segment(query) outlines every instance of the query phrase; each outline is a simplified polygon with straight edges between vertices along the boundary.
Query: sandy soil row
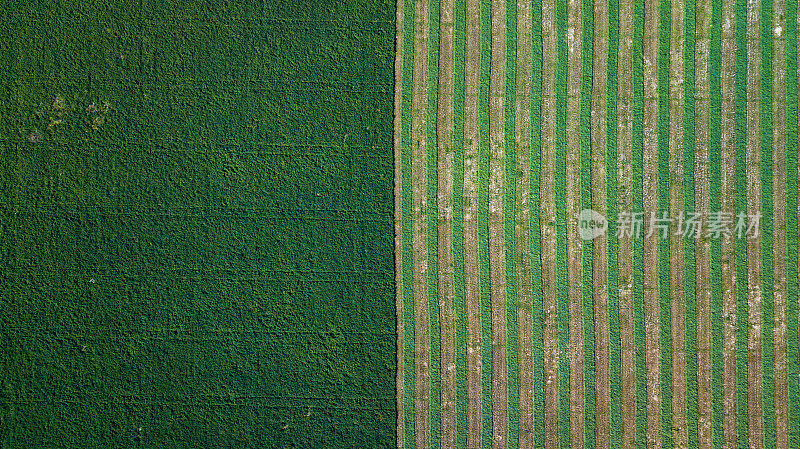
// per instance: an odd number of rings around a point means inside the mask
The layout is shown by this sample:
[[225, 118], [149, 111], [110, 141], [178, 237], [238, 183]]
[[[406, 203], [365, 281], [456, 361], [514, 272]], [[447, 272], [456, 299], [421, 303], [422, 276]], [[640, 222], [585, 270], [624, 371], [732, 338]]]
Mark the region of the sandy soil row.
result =
[[412, 111], [412, 199], [413, 232], [412, 243], [414, 274], [415, 357], [415, 405], [416, 443], [418, 447], [426, 447], [429, 443], [429, 423], [430, 389], [429, 369], [430, 357], [427, 280], [427, 219], [426, 213], [427, 195], [427, 154], [426, 127], [427, 83], [428, 13], [428, 0], [416, 0], [415, 8], [414, 61]]
[[481, 386], [480, 382], [481, 358], [480, 299], [478, 271], [478, 232], [477, 227], [478, 183], [477, 165], [478, 159], [478, 102], [480, 57], [479, 38], [479, 0], [466, 0], [466, 52], [465, 71], [466, 75], [465, 94], [465, 121], [464, 190], [465, 202], [464, 206], [465, 274], [467, 305], [467, 346], [468, 430], [468, 447], [478, 447], [480, 443], [481, 421]]
[[515, 238], [517, 290], [517, 316], [519, 339], [519, 449], [533, 449], [536, 445], [534, 430], [534, 396], [543, 393], [534, 391], [533, 347], [542, 343], [533, 341], [531, 273], [531, 265], [539, 261], [530, 259], [530, 231], [529, 227], [530, 207], [539, 207], [529, 203], [530, 177], [531, 76], [532, 64], [531, 41], [531, 5], [526, 2], [519, 2], [517, 8], [517, 50], [516, 111], [515, 132], [517, 169], [519, 174], [516, 183], [516, 215]]
[[506, 346], [506, 306], [504, 214], [505, 139], [504, 123], [506, 44], [506, 13], [504, 0], [492, 0], [491, 9], [492, 44], [489, 112], [490, 130], [489, 215], [489, 249], [491, 285], [492, 343], [493, 348], [492, 377], [493, 442], [495, 448], [505, 448], [508, 428], [507, 417], [507, 388], [508, 376]]
[[[701, 212], [707, 218], [710, 207], [710, 178], [709, 155], [710, 136], [709, 83], [710, 24], [711, 14], [711, 2], [707, 0], [699, 0], [696, 5], [695, 104], [695, 212]], [[713, 406], [711, 375], [711, 312], [710, 238], [703, 236], [695, 241], [696, 267], [697, 339], [697, 355], [698, 441], [700, 448], [710, 448], [712, 444]]]
[[[606, 68], [608, 53], [608, 31], [609, 21], [607, 0], [597, 0], [594, 5], [594, 45], [591, 120], [592, 170], [592, 209], [607, 217], [606, 196], [606, 138], [607, 128], [606, 99], [607, 91]], [[593, 281], [595, 337], [595, 412], [596, 416], [595, 445], [599, 448], [607, 448], [610, 444], [610, 392], [609, 369], [609, 320], [607, 280], [607, 235], [593, 239]]]
[[[763, 448], [762, 407], [762, 374], [761, 370], [762, 356], [762, 320], [761, 259], [760, 242], [756, 239], [747, 239], [748, 302], [749, 308], [748, 355], [748, 424], [750, 449], [759, 449]], [[760, 62], [760, 36], [761, 4], [760, 0], [748, 1], [747, 42], [747, 164], [747, 212], [754, 215], [760, 211], [761, 192], [760, 183], [761, 147], [760, 142], [760, 87], [761, 83]]]
[[[631, 211], [633, 205], [632, 178], [632, 152], [633, 100], [632, 72], [633, 6], [632, 0], [620, 0], [619, 5], [619, 23], [618, 110], [618, 144], [619, 160], [618, 171], [619, 186], [618, 211]], [[635, 441], [635, 361], [634, 338], [633, 301], [632, 239], [622, 238], [619, 242], [619, 300], [621, 352], [621, 371], [622, 403], [621, 407], [622, 423], [622, 438], [621, 445], [623, 449], [633, 449]]]
[[584, 448], [584, 364], [582, 289], [582, 241], [577, 232], [577, 217], [580, 212], [581, 198], [580, 159], [580, 110], [581, 80], [582, 18], [581, 0], [568, 0], [567, 37], [568, 56], [567, 79], [567, 103], [566, 132], [567, 136], [566, 175], [566, 204], [568, 279], [569, 317], [569, 342], [568, 355], [570, 366], [569, 396], [570, 400], [570, 423], [571, 447], [577, 449]]
[[774, 30], [773, 51], [773, 93], [772, 117], [773, 123], [773, 219], [773, 249], [774, 291], [774, 396], [776, 448], [781, 449], [788, 449], [788, 389], [787, 366], [787, 300], [786, 223], [786, 103], [785, 99], [786, 89], [786, 78], [785, 41], [781, 38], [786, 27], [785, 21], [786, 7], [785, 0], [775, 0], [773, 4], [773, 25]]
[[543, 64], [542, 69], [542, 129], [541, 174], [540, 183], [541, 207], [542, 270], [544, 321], [543, 342], [544, 352], [545, 400], [544, 433], [545, 431], [545, 448], [553, 449], [558, 447], [559, 395], [557, 378], [558, 356], [558, 337], [556, 323], [556, 272], [555, 268], [556, 246], [554, 174], [555, 148], [555, 78], [556, 54], [555, 0], [545, 0], [542, 7]]
[[[646, 339], [645, 358], [646, 362], [647, 394], [646, 408], [647, 412], [647, 448], [657, 448], [661, 447], [660, 428], [661, 395], [660, 380], [660, 318], [659, 285], [658, 232], [648, 236], [649, 232], [645, 232], [643, 266], [645, 331]], [[644, 40], [644, 107], [643, 130], [644, 137], [643, 152], [643, 187], [644, 215], [649, 217], [658, 210], [658, 88], [659, 13], [657, 2], [645, 2]]]
[[453, 175], [453, 110], [454, 0], [442, 0], [440, 7], [440, 32], [437, 134], [438, 156], [438, 201], [439, 213], [438, 234], [439, 278], [438, 282], [439, 298], [439, 310], [441, 329], [441, 447], [456, 447], [456, 413], [455, 320], [454, 292], [453, 283], [452, 218], [453, 191], [452, 187]]

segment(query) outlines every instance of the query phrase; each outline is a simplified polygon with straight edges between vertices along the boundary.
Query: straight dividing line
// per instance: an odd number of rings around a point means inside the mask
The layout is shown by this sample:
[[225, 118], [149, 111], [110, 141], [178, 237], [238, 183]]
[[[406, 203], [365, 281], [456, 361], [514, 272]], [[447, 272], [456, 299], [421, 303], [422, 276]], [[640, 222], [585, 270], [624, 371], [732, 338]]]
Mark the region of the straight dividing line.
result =
[[415, 361], [414, 354], [415, 326], [413, 310], [414, 299], [413, 284], [413, 255], [411, 249], [411, 230], [413, 226], [411, 195], [411, 111], [413, 76], [413, 41], [410, 37], [414, 35], [414, 2], [407, 0], [398, 0], [398, 56], [396, 65], [401, 72], [401, 85], [396, 100], [399, 111], [399, 143], [400, 161], [398, 169], [400, 173], [399, 187], [396, 193], [399, 197], [400, 221], [399, 245], [401, 250], [401, 267], [398, 276], [402, 278], [398, 289], [403, 301], [398, 300], [398, 307], [403, 315], [399, 332], [402, 336], [403, 354], [398, 356], [398, 362], [403, 371], [402, 382], [398, 382], [399, 395], [403, 397], [398, 407], [398, 437], [398, 443], [401, 448], [415, 448], [415, 410], [414, 392], [415, 378], [414, 365]]
[[761, 363], [762, 375], [762, 410], [763, 448], [774, 449], [776, 445], [774, 379], [774, 302], [773, 227], [773, 137], [772, 66], [773, 50], [772, 39], [774, 32], [772, 23], [773, 17], [773, 0], [761, 0], [760, 73], [760, 126], [761, 148], [760, 181], [761, 186], [760, 209], [762, 216], [760, 236], [762, 307], [761, 315], [762, 329], [762, 359]]
[[490, 273], [489, 238], [488, 224], [489, 220], [490, 122], [489, 113], [490, 103], [491, 37], [491, 0], [480, 0], [479, 8], [479, 41], [480, 53], [478, 107], [478, 202], [477, 206], [478, 240], [478, 257], [481, 335], [481, 358], [482, 362], [481, 377], [481, 446], [485, 449], [492, 446], [493, 432], [492, 391], [493, 367], [491, 283]]
[[519, 447], [519, 396], [520, 392], [519, 371], [519, 354], [517, 308], [517, 269], [516, 234], [517, 200], [516, 195], [517, 165], [516, 121], [517, 99], [516, 71], [517, 61], [517, 0], [506, 0], [506, 23], [505, 44], [506, 48], [505, 69], [504, 134], [506, 151], [503, 183], [504, 187], [503, 209], [504, 213], [505, 271], [505, 281], [506, 285], [505, 296], [507, 391], [507, 432], [505, 439], [508, 448], [515, 449]]
[[786, 118], [787, 122], [786, 137], [786, 162], [787, 220], [786, 224], [787, 234], [786, 244], [787, 248], [787, 333], [787, 393], [788, 422], [787, 441], [788, 447], [798, 447], [800, 440], [800, 388], [798, 384], [800, 372], [798, 365], [798, 328], [800, 324], [798, 320], [798, 261], [798, 200], [798, 178], [797, 149], [798, 129], [797, 96], [798, 83], [797, 62], [798, 51], [797, 40], [797, 0], [786, 0]]
[[[721, 71], [722, 9], [721, 0], [711, 0], [710, 25], [709, 76], [709, 162], [710, 166], [709, 205], [711, 211], [721, 211], [721, 188], [722, 184], [721, 167], [722, 163], [721, 156]], [[724, 376], [723, 359], [723, 324], [725, 317], [723, 310], [723, 292], [721, 260], [721, 238], [712, 240], [710, 256], [711, 320], [712, 325], [711, 336], [711, 362], [712, 416], [711, 443], [713, 447], [721, 447], [724, 442], [723, 380]]]
[[[672, 353], [671, 379], [670, 384], [672, 388], [671, 400], [672, 404], [671, 427], [672, 444], [676, 447], [687, 447], [686, 397], [685, 340], [685, 308], [684, 249], [682, 240], [673, 233], [670, 237], [670, 292], [671, 314], [670, 318]], [[684, 175], [683, 161], [684, 157], [684, 83], [685, 15], [683, 2], [678, 1], [675, 5], [671, 26], [673, 32], [669, 43], [672, 47], [670, 67], [671, 74], [670, 85], [670, 166], [670, 217], [679, 216], [684, 204], [684, 194], [682, 186]]]
[[[763, 214], [762, 203], [760, 171], [762, 167], [762, 129], [761, 118], [763, 84], [761, 79], [765, 74], [761, 73], [760, 42], [763, 10], [761, 0], [750, 0], [747, 6], [747, 96], [748, 113], [746, 125], [747, 215]], [[762, 270], [761, 245], [763, 241], [750, 238], [746, 242], [749, 314], [748, 322], [748, 427], [751, 449], [762, 449], [764, 444], [763, 413], [763, 371], [762, 360], [764, 294], [762, 282]]]
[[[633, 40], [632, 53], [633, 83], [633, 125], [631, 141], [632, 145], [632, 190], [633, 196], [632, 211], [643, 211], [643, 167], [644, 133], [643, 125], [644, 111], [644, 34], [645, 8], [641, 2], [633, 2]], [[647, 415], [646, 410], [647, 401], [646, 362], [645, 350], [646, 344], [643, 279], [643, 246], [639, 239], [633, 239], [633, 264], [632, 289], [635, 365], [635, 444], [637, 448], [646, 448]]]
[[784, 37], [786, 8], [786, 0], [774, 0], [770, 36], [774, 39], [771, 58], [773, 62], [771, 114], [774, 118], [772, 136], [772, 152], [774, 196], [773, 205], [774, 237], [772, 250], [774, 267], [774, 357], [772, 361], [773, 377], [773, 393], [771, 404], [774, 422], [774, 447], [788, 449], [788, 407], [787, 312], [787, 237], [786, 218], [788, 193], [785, 189], [787, 181], [786, 138], [787, 127], [786, 118], [786, 41]]
[[[698, 368], [697, 345], [696, 242], [684, 238], [684, 271], [685, 331], [686, 409], [687, 443], [690, 448], [699, 446], [698, 425]], [[684, 137], [684, 190], [683, 194], [685, 211], [695, 211], [695, 163], [697, 148], [695, 129], [696, 102], [695, 95], [696, 11], [694, 3], [689, 3], [684, 18], [684, 59], [683, 63], [684, 77], [684, 108], [683, 115]]]
[[[534, 429], [534, 347], [532, 321], [532, 304], [534, 293], [531, 288], [531, 277], [533, 260], [531, 246], [533, 236], [529, 234], [531, 228], [530, 215], [533, 211], [529, 200], [531, 196], [531, 136], [531, 70], [532, 63], [531, 30], [532, 20], [530, 3], [521, 2], [514, 7], [515, 17], [515, 40], [507, 45], [514, 50], [514, 68], [514, 74], [515, 91], [514, 96], [515, 112], [505, 112], [515, 114], [514, 127], [516, 166], [511, 168], [516, 177], [506, 181], [515, 183], [515, 261], [516, 270], [512, 270], [515, 275], [514, 307], [516, 315], [514, 322], [508, 317], [509, 327], [514, 323], [519, 336], [514, 338], [509, 331], [509, 341], [518, 338], [518, 348], [516, 353], [516, 362], [512, 361], [510, 351], [508, 367], [517, 367], [518, 376], [516, 380], [516, 406], [513, 395], [509, 394], [509, 447], [535, 448]], [[540, 206], [537, 200], [534, 207]]]
[[[587, 374], [586, 378], [587, 402], [585, 421], [594, 426], [594, 433], [587, 429], [586, 447], [606, 448], [610, 446], [609, 330], [609, 286], [608, 265], [609, 259], [607, 250], [610, 233], [606, 232], [593, 241], [592, 279], [590, 284], [595, 296], [593, 299], [592, 310], [586, 311], [584, 317], [593, 315], [593, 320], [585, 324], [586, 340], [593, 339], [593, 357], [587, 356]], [[582, 88], [591, 91], [590, 127], [591, 179], [591, 208], [608, 218], [608, 187], [606, 183], [608, 177], [607, 166], [608, 108], [607, 103], [608, 85], [607, 81], [608, 53], [609, 42], [608, 37], [609, 20], [608, 13], [608, 0], [600, 0], [584, 7], [589, 8], [593, 7], [593, 26], [583, 26], [587, 30], [592, 30], [592, 79], [590, 85]]]
[[[580, 162], [581, 210], [591, 209], [593, 205], [592, 184], [593, 171], [592, 146], [592, 98], [594, 51], [594, 0], [582, 0], [580, 21], [582, 32], [580, 67], [581, 76], [579, 125], [580, 147]], [[583, 334], [583, 403], [583, 421], [584, 447], [591, 448], [595, 447], [596, 434], [597, 430], [595, 416], [596, 411], [595, 390], [596, 369], [595, 356], [596, 356], [594, 310], [594, 260], [595, 245], [594, 240], [582, 240], [582, 277], [581, 281], [583, 308], [582, 318]], [[574, 230], [572, 235], [578, 235]]]
[[543, 321], [542, 336], [543, 357], [542, 362], [544, 388], [542, 429], [543, 443], [547, 449], [553, 449], [559, 446], [559, 395], [560, 379], [559, 375], [558, 320], [557, 260], [558, 256], [557, 219], [555, 206], [556, 134], [556, 90], [558, 51], [558, 42], [556, 20], [557, 0], [546, 0], [542, 5], [540, 21], [534, 21], [541, 26], [542, 47], [541, 56], [542, 89], [541, 140], [541, 181], [538, 186], [541, 191], [542, 224], [541, 229], [542, 252], [541, 273], [542, 297], [542, 317]]
[[530, 76], [531, 83], [530, 136], [529, 215], [532, 312], [532, 341], [534, 345], [532, 353], [533, 365], [533, 443], [540, 448], [545, 444], [544, 422], [544, 394], [545, 388], [544, 365], [544, 344], [543, 339], [544, 317], [542, 275], [542, 238], [540, 221], [541, 217], [540, 211], [541, 197], [540, 191], [542, 142], [541, 134], [542, 118], [542, 74], [543, 56], [542, 23], [542, 2], [531, 2], [531, 48], [532, 60]]
[[581, 101], [583, 92], [581, 82], [583, 54], [582, 0], [568, 0], [566, 41], [567, 45], [566, 110], [566, 198], [565, 232], [567, 244], [567, 255], [568, 335], [569, 345], [565, 350], [570, 368], [569, 384], [570, 436], [570, 447], [578, 449], [583, 448], [585, 427], [584, 422], [584, 356], [582, 294], [584, 272], [582, 264], [584, 243], [579, 240], [575, 224], [580, 210], [582, 197], [582, 168]]
[[455, 313], [455, 403], [455, 447], [466, 447], [468, 430], [467, 423], [468, 400], [467, 385], [467, 316], [465, 286], [464, 255], [464, 142], [465, 68], [465, 47], [466, 5], [465, 0], [455, 0], [453, 7], [454, 36], [453, 104], [453, 151], [452, 190], [453, 222], [452, 239], [453, 267], [453, 286]]
[[[658, 186], [657, 213], [671, 210], [671, 178], [670, 174], [672, 145], [671, 138], [673, 133], [671, 111], [672, 105], [672, 71], [674, 66], [670, 52], [676, 30], [676, 22], [682, 19], [683, 5], [679, 2], [661, 1], [659, 15], [658, 61], [658, 112], [657, 125], [658, 137], [657, 148]], [[671, 288], [672, 270], [670, 249], [673, 243], [671, 237], [663, 238], [657, 235], [658, 269], [657, 293], [658, 303], [652, 306], [658, 310], [658, 329], [659, 351], [658, 356], [660, 389], [657, 393], [658, 399], [659, 427], [649, 431], [654, 445], [658, 447], [672, 447], [672, 413], [673, 409], [672, 392], [672, 361], [673, 357], [672, 330], [672, 303]], [[673, 14], [679, 17], [673, 21]]]
[[454, 138], [453, 113], [453, 59], [454, 55], [453, 16], [454, 0], [445, 0], [440, 4], [439, 19], [440, 25], [439, 54], [437, 72], [442, 75], [438, 79], [437, 127], [436, 137], [438, 150], [437, 180], [438, 184], [438, 217], [437, 221], [438, 235], [437, 245], [438, 251], [438, 288], [440, 296], [438, 308], [441, 321], [440, 352], [441, 393], [440, 398], [441, 410], [440, 421], [441, 433], [440, 446], [451, 448], [456, 446], [456, 408], [455, 323], [453, 256], [453, 142]]
[[[720, 210], [732, 214], [737, 200], [733, 191], [735, 180], [735, 134], [736, 130], [735, 91], [735, 28], [730, 25], [735, 23], [734, 10], [735, 0], [722, 0], [720, 19], [721, 28], [720, 101], [721, 130], [720, 134], [720, 152], [722, 169], [720, 176], [721, 185], [720, 192]], [[722, 382], [723, 396], [723, 443], [730, 448], [736, 447], [737, 435], [737, 388], [736, 369], [737, 358], [736, 335], [737, 328], [736, 306], [736, 294], [734, 241], [728, 237], [722, 240], [721, 257], [721, 277], [723, 336], [723, 378]]]
[[[609, 358], [608, 362], [609, 386], [609, 422], [608, 447], [620, 448], [621, 439], [621, 393], [620, 364], [619, 269], [619, 242], [616, 236], [616, 220], [610, 219], [607, 234], [607, 303]], [[614, 217], [618, 215], [617, 201], [619, 178], [617, 139], [618, 117], [618, 74], [617, 67], [619, 51], [619, 0], [609, 0], [607, 15], [609, 21], [607, 42], [608, 48], [606, 65], [607, 77], [606, 96], [607, 100], [606, 133], [607, 148], [606, 157], [606, 217]]]
[[428, 87], [428, 49], [429, 35], [428, 22], [429, 0], [415, 0], [414, 67], [412, 109], [412, 184], [411, 189], [414, 220], [412, 242], [413, 263], [415, 275], [414, 286], [415, 348], [415, 395], [416, 443], [417, 447], [426, 447], [430, 445], [431, 426], [430, 421], [430, 374], [431, 356], [429, 326], [428, 280], [425, 275], [428, 269], [428, 256], [427, 243], [430, 218], [427, 214], [427, 179], [428, 149], [430, 144], [427, 131]]
[[440, 25], [440, 0], [428, 0], [428, 30], [426, 80], [427, 101], [425, 114], [427, 151], [426, 158], [426, 191], [427, 197], [425, 214], [427, 229], [426, 243], [427, 255], [427, 285], [429, 352], [429, 404], [428, 417], [430, 429], [428, 446], [437, 449], [441, 447], [441, 435], [442, 427], [441, 414], [442, 408], [441, 385], [441, 324], [439, 314], [440, 293], [438, 289], [439, 269], [438, 239], [439, 233], [438, 220], [438, 192], [439, 188], [438, 181], [439, 143], [438, 134], [438, 105]]
[[479, 238], [477, 212], [479, 199], [478, 178], [478, 120], [480, 73], [480, 36], [481, 8], [479, 0], [466, 0], [465, 55], [465, 133], [464, 180], [465, 202], [464, 224], [465, 228], [465, 265], [468, 336], [467, 369], [467, 447], [476, 448], [480, 443], [482, 429], [481, 350], [482, 337], [481, 326], [481, 288], [478, 269], [478, 242]]
[[[635, 256], [632, 238], [623, 238], [619, 240], [620, 256], [618, 260], [619, 274], [620, 363], [621, 399], [620, 403], [621, 433], [621, 448], [631, 449], [635, 446], [636, 430], [636, 365], [634, 307], [634, 287], [633, 262]], [[620, 149], [618, 176], [620, 180], [621, 212], [632, 212], [634, 191], [633, 186], [633, 113], [634, 85], [641, 86], [641, 81], [634, 83], [634, 68], [635, 60], [633, 56], [634, 32], [633, 18], [634, 2], [630, 0], [618, 0], [618, 18], [621, 37], [618, 41], [618, 71], [619, 101], [618, 105], [620, 120], [616, 130]], [[637, 78], [642, 79], [640, 70]]]
[[561, 447], [570, 447], [570, 365], [567, 355], [569, 348], [569, 321], [567, 292], [564, 286], [568, 285], [567, 260], [566, 191], [566, 153], [567, 149], [565, 121], [558, 117], [566, 117], [567, 46], [566, 42], [567, 20], [567, 0], [556, 0], [555, 10], [556, 22], [555, 112], [555, 220], [556, 242], [556, 311], [558, 343], [555, 356], [557, 366], [559, 411], [558, 412], [558, 438]]
[[505, 241], [505, 223], [506, 219], [505, 200], [506, 151], [505, 138], [506, 48], [506, 21], [505, 0], [491, 0], [491, 53], [489, 89], [489, 157], [488, 192], [488, 232], [489, 270], [491, 287], [492, 377], [492, 444], [500, 447], [507, 445], [508, 378], [507, 361], [506, 296], [507, 284]]
[[[735, 254], [745, 256], [736, 258], [736, 296], [737, 300], [736, 311], [737, 332], [736, 349], [737, 401], [736, 411], [737, 427], [737, 442], [740, 449], [748, 449], [749, 442], [748, 422], [749, 418], [748, 383], [748, 365], [747, 360], [749, 309], [748, 299], [747, 256], [745, 241], [741, 239], [735, 239]], [[746, 156], [747, 136], [747, 87], [746, 83], [747, 75], [747, 13], [746, 0], [736, 0], [735, 9], [736, 30], [735, 34], [736, 48], [736, 59], [735, 80], [740, 80], [735, 83], [736, 147], [735, 169], [736, 213], [746, 210], [747, 202]]]
[[[709, 154], [710, 139], [709, 118], [710, 109], [709, 75], [711, 0], [701, 0], [696, 5], [696, 40], [695, 65], [696, 69], [695, 88], [695, 111], [697, 132], [695, 154], [695, 197], [696, 211], [702, 213], [704, 217], [708, 217], [710, 204]], [[697, 359], [698, 441], [699, 447], [710, 448], [712, 443], [712, 424], [713, 403], [711, 383], [711, 303], [710, 276], [710, 238], [704, 234], [696, 241], [696, 292], [698, 317], [697, 322]]]

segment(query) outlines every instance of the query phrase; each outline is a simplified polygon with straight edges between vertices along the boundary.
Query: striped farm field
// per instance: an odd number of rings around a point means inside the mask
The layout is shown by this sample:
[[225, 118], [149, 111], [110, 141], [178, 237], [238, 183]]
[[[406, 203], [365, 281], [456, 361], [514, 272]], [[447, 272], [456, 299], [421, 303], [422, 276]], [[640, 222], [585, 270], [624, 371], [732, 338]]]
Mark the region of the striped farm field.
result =
[[398, 0], [395, 74], [395, 208], [398, 340], [397, 395], [399, 448], [800, 448], [800, 393], [798, 232], [798, 9], [797, 0], [545, 0], [538, 2], [502, 0]]

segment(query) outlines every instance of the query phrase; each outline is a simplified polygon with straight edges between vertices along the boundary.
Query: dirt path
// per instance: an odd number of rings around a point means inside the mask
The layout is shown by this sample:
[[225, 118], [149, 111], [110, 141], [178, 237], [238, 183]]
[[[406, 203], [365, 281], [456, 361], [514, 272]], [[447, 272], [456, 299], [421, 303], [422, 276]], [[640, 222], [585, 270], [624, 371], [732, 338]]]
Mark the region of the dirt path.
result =
[[516, 182], [516, 224], [515, 228], [517, 292], [517, 317], [519, 337], [519, 449], [533, 449], [536, 445], [534, 429], [534, 395], [543, 393], [534, 391], [534, 375], [533, 352], [534, 344], [542, 344], [533, 340], [532, 305], [534, 293], [531, 286], [531, 265], [539, 261], [530, 259], [530, 232], [529, 223], [531, 207], [538, 207], [538, 204], [531, 204], [529, 196], [530, 187], [531, 151], [530, 131], [531, 121], [531, 73], [532, 67], [531, 38], [531, 14], [530, 3], [520, 2], [517, 7], [517, 72], [515, 109], [517, 113], [515, 124], [516, 154], [517, 168], [519, 175]]
[[[606, 196], [606, 140], [607, 126], [606, 104], [607, 84], [606, 75], [608, 51], [608, 0], [597, 0], [594, 5], [594, 45], [591, 122], [592, 166], [592, 209], [607, 217]], [[603, 235], [593, 240], [593, 280], [595, 336], [595, 362], [596, 430], [595, 443], [597, 448], [608, 448], [610, 444], [610, 392], [609, 369], [609, 320], [607, 280], [607, 236]]]
[[[658, 205], [658, 85], [659, 15], [657, 2], [645, 2], [644, 40], [644, 110], [643, 131], [644, 135], [643, 156], [643, 187], [644, 215], [646, 219], [657, 213]], [[643, 266], [645, 329], [646, 340], [645, 357], [646, 362], [647, 392], [646, 408], [647, 412], [647, 448], [659, 448], [661, 444], [660, 433], [660, 351], [660, 336], [659, 332], [660, 320], [658, 271], [659, 267], [658, 250], [659, 233], [655, 232], [650, 236], [646, 229], [644, 236], [644, 253]]]
[[[688, 443], [686, 406], [685, 345], [685, 313], [684, 242], [680, 237], [674, 235], [677, 229], [673, 229], [670, 239], [670, 273], [671, 331], [672, 352], [671, 365], [672, 377], [671, 381], [672, 395], [672, 439], [675, 448], [686, 448]], [[673, 2], [673, 9], [670, 48], [671, 61], [670, 66], [670, 135], [669, 140], [670, 162], [670, 204], [669, 211], [670, 217], [677, 217], [684, 208], [683, 183], [684, 173], [683, 169], [684, 137], [683, 121], [684, 93], [683, 61], [684, 57], [684, 30], [683, 25], [684, 11], [682, 2]]]
[[492, 344], [493, 350], [492, 381], [493, 440], [495, 448], [506, 448], [508, 399], [507, 394], [508, 372], [506, 350], [506, 293], [505, 272], [504, 205], [505, 147], [504, 122], [506, 43], [505, 33], [506, 21], [505, 0], [492, 0], [492, 48], [491, 55], [490, 108], [489, 114], [490, 126], [489, 221], [489, 249], [491, 288]]
[[441, 325], [441, 447], [456, 447], [456, 393], [455, 388], [456, 378], [455, 355], [455, 307], [454, 303], [452, 235], [453, 167], [453, 81], [454, 24], [453, 20], [454, 0], [442, 0], [440, 7], [440, 32], [438, 106], [438, 198], [439, 214], [438, 234], [439, 276], [438, 283]]
[[[397, 388], [396, 399], [398, 416], [397, 435], [398, 447], [403, 449], [405, 440], [405, 431], [404, 374], [404, 345], [406, 337], [404, 326], [403, 280], [402, 245], [403, 228], [401, 227], [402, 203], [399, 199], [406, 194], [401, 188], [403, 175], [401, 163], [402, 158], [401, 125], [402, 83], [396, 83], [394, 102], [394, 157], [395, 233], [396, 298], [397, 328], [397, 369], [396, 380]], [[396, 37], [395, 77], [402, 80], [403, 66], [403, 42], [404, 2], [409, 0], [397, 0], [396, 15], [397, 26]]]
[[413, 230], [414, 292], [415, 338], [415, 403], [416, 443], [418, 447], [426, 447], [429, 443], [429, 435], [430, 379], [429, 374], [430, 354], [427, 282], [427, 219], [426, 213], [427, 193], [427, 153], [426, 128], [427, 87], [428, 10], [427, 0], [416, 0], [415, 8], [414, 61], [414, 85], [412, 105], [412, 131], [416, 137], [412, 143], [412, 177], [413, 189], [412, 196]]
[[556, 324], [556, 275], [555, 262], [556, 258], [555, 197], [554, 187], [555, 183], [554, 167], [555, 155], [555, 77], [556, 55], [555, 0], [545, 0], [542, 7], [543, 62], [542, 69], [542, 108], [541, 195], [542, 226], [541, 230], [542, 248], [542, 279], [544, 319], [543, 344], [544, 348], [545, 404], [544, 420], [545, 444], [546, 449], [558, 448], [559, 393], [557, 380], [558, 352], [558, 338]]
[[[736, 131], [735, 102], [735, 35], [734, 0], [723, 0], [721, 24], [722, 22], [721, 93], [722, 97], [721, 112], [722, 119], [721, 142], [722, 168], [721, 173], [721, 211], [735, 215], [736, 203], [734, 192], [735, 144]], [[736, 340], [737, 320], [734, 240], [728, 237], [722, 239], [722, 255], [723, 329], [723, 441], [727, 447], [736, 447], [737, 442], [736, 427]]]
[[[619, 82], [618, 91], [619, 99], [618, 108], [619, 188], [619, 212], [632, 212], [632, 147], [633, 105], [632, 76], [633, 0], [620, 0], [619, 5], [619, 58], [618, 75]], [[622, 237], [619, 241], [619, 296], [622, 404], [621, 406], [622, 438], [621, 444], [623, 449], [633, 449], [635, 440], [635, 374], [633, 308], [633, 299], [632, 242], [631, 238]]]
[[[748, 306], [749, 311], [748, 344], [748, 424], [750, 449], [759, 449], [763, 448], [762, 407], [762, 374], [761, 370], [762, 358], [761, 306], [762, 306], [760, 241], [756, 239], [747, 239], [747, 252]], [[747, 176], [747, 214], [756, 215], [760, 210], [761, 192], [759, 167], [761, 162], [760, 127], [760, 87], [761, 83], [760, 62], [760, 36], [761, 4], [760, 0], [748, 1], [747, 42], [747, 162], [746, 168]]]
[[467, 306], [467, 337], [468, 343], [467, 362], [468, 414], [468, 447], [474, 448], [480, 446], [481, 428], [481, 343], [480, 298], [478, 272], [478, 227], [477, 218], [478, 196], [478, 174], [477, 170], [478, 154], [478, 99], [480, 52], [479, 43], [479, 0], [467, 0], [466, 49], [465, 71], [466, 75], [465, 94], [465, 124], [464, 189], [465, 203], [464, 207], [465, 275]]
[[786, 27], [785, 19], [786, 9], [785, 0], [775, 0], [773, 4], [773, 85], [773, 103], [772, 107], [773, 127], [773, 195], [773, 233], [774, 305], [774, 397], [776, 449], [789, 449], [788, 435], [789, 427], [787, 360], [787, 298], [786, 199], [787, 195], [786, 182], [786, 77], [785, 42], [782, 38]]
[[[710, 179], [709, 156], [710, 135], [709, 120], [709, 64], [711, 4], [709, 0], [699, 0], [696, 5], [695, 94], [695, 211], [700, 213], [707, 219], [710, 207]], [[696, 266], [697, 338], [697, 358], [698, 442], [700, 448], [710, 448], [712, 443], [713, 405], [711, 377], [711, 312], [710, 239], [704, 234], [695, 242]]]
[[568, 355], [570, 366], [569, 396], [570, 400], [570, 440], [572, 449], [584, 448], [584, 382], [583, 377], [584, 365], [582, 291], [582, 242], [576, 230], [577, 217], [580, 212], [581, 197], [580, 172], [580, 107], [581, 85], [582, 7], [580, 0], [569, 0], [568, 6], [567, 41], [568, 52], [567, 83], [567, 102], [566, 131], [567, 135], [566, 176], [566, 204], [568, 279], [569, 317], [569, 342]]

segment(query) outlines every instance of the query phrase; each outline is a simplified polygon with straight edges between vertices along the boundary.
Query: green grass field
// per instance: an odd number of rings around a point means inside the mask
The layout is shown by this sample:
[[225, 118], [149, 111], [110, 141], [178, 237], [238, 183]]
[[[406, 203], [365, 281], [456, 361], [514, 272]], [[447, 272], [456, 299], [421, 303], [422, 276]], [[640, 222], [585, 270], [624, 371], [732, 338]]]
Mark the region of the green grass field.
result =
[[384, 447], [395, 446], [395, 336], [392, 216], [392, 129], [394, 4], [387, 1], [280, 2], [228, 1], [59, 1], [1, 2], [0, 16], [0, 448], [10, 448]]

